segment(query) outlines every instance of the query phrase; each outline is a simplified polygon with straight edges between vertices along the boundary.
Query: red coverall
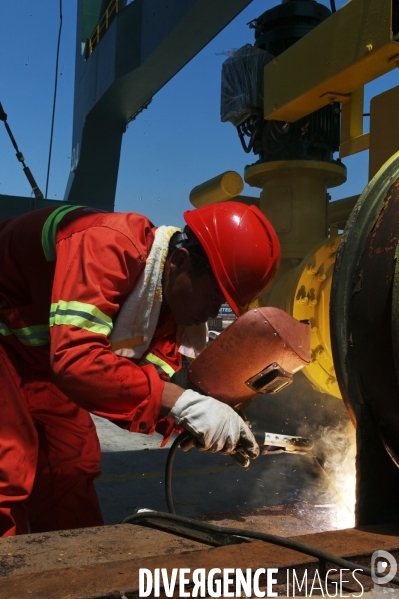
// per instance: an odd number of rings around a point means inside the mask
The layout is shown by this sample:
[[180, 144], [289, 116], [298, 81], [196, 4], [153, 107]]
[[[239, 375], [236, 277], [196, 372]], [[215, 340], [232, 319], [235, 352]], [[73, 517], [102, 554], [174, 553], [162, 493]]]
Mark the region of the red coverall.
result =
[[136, 432], [171, 434], [173, 421], [159, 416], [162, 391], [167, 376], [159, 372], [160, 367], [169, 375], [180, 368], [181, 363], [176, 344], [176, 322], [164, 307], [146, 358], [154, 364], [139, 365], [132, 360], [116, 356], [110, 349], [109, 334], [120, 306], [130, 293], [145, 265], [154, 237], [154, 227], [145, 217], [135, 214], [101, 213], [91, 208], [62, 207], [39, 210], [14, 218], [0, 225], [0, 253], [2, 264], [0, 278], [0, 537], [26, 533], [29, 525], [32, 532], [101, 525], [102, 518], [93, 482], [99, 474], [100, 449], [95, 427], [88, 411], [107, 418], [121, 427]]

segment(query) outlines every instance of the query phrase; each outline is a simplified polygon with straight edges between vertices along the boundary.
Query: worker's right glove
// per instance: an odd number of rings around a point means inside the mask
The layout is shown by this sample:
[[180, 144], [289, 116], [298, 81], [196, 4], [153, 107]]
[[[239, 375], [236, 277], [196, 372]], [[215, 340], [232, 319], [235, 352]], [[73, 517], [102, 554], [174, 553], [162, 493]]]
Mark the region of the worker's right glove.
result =
[[194, 444], [200, 451], [219, 452], [225, 455], [231, 454], [241, 466], [249, 465], [249, 458], [254, 459], [259, 456], [259, 447], [251, 431], [240, 416], [229, 406], [211, 397], [206, 396], [189, 389], [181, 395], [168, 415], [175, 423], [191, 433], [194, 438]]

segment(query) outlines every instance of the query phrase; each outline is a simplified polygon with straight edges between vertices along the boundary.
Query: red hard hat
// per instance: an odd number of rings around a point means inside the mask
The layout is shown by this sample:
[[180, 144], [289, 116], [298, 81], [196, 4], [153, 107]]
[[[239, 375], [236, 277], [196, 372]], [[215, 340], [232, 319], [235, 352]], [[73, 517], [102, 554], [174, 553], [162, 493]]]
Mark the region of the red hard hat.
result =
[[200, 242], [208, 257], [214, 274], [225, 297], [236, 315], [244, 313], [250, 303], [256, 299], [267, 287], [272, 281], [277, 271], [280, 258], [280, 248], [277, 235], [269, 221], [256, 206], [248, 206], [239, 202], [228, 201], [220, 203], [216, 203], [184, 212], [184, 219]]

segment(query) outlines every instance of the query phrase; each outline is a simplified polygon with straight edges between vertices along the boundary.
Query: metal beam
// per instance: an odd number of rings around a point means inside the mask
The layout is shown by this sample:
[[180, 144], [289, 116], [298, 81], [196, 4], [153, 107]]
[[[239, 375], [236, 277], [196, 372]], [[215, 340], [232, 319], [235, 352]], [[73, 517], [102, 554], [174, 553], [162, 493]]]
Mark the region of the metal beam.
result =
[[212, 0], [180, 0], [176, 3], [163, 0], [136, 0], [124, 8], [111, 23], [104, 36], [87, 59], [81, 51], [81, 24], [83, 0], [79, 0], [78, 7], [73, 143], [71, 173], [64, 198], [73, 204], [94, 201], [98, 204], [114, 202], [122, 138], [127, 124], [134, 116], [152, 97], [160, 89], [235, 17], [253, 0], [220, 0], [216, 3]]
[[398, 9], [393, 0], [351, 0], [264, 68], [265, 95], [264, 104], [264, 115], [267, 120], [275, 119], [293, 122], [334, 101], [343, 102], [349, 101], [353, 92], [369, 82], [395, 68], [399, 60], [399, 45], [394, 39], [393, 33], [398, 34]]

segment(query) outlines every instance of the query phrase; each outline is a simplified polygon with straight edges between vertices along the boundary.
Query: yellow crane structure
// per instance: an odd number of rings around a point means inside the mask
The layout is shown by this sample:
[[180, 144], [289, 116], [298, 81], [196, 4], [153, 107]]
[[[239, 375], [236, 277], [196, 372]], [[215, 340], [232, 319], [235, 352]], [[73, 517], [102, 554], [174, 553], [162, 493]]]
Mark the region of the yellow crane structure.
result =
[[[253, 116], [237, 128], [241, 139], [245, 134], [250, 137], [249, 144], [260, 157], [256, 163], [246, 167], [243, 176], [246, 183], [261, 190], [259, 198], [236, 195], [238, 173], [226, 173], [194, 189], [190, 199], [195, 206], [233, 198], [248, 203], [256, 203], [277, 229], [282, 249], [281, 268], [275, 281], [259, 300], [257, 304], [280, 307], [299, 320], [310, 319], [312, 327], [312, 362], [304, 371], [312, 386], [323, 393], [343, 398], [352, 420], [357, 426], [358, 463], [357, 522], [378, 521], [381, 506], [390, 494], [389, 488], [381, 492], [385, 499], [375, 499], [375, 489], [384, 476], [399, 483], [398, 471], [387, 458], [386, 449], [395, 464], [399, 465], [399, 448], [396, 440], [399, 429], [399, 368], [397, 306], [399, 282], [396, 261], [399, 234], [395, 209], [399, 199], [396, 184], [399, 172], [399, 86], [372, 98], [370, 110], [370, 133], [363, 133], [364, 88], [366, 84], [399, 66], [399, 3], [394, 0], [349, 0], [343, 7], [330, 15], [280, 53], [270, 56], [262, 69], [263, 85], [262, 124]], [[328, 106], [340, 112], [339, 158], [369, 149], [369, 184], [361, 195], [330, 202], [328, 189], [346, 182], [346, 169], [340, 161], [309, 156], [277, 156], [275, 160], [267, 151], [265, 137], [269, 125], [277, 123], [279, 136], [299, 123], [304, 137], [310, 120]], [[277, 6], [254, 21], [258, 48], [269, 51], [275, 45], [281, 23], [276, 17]], [[286, 18], [285, 25], [290, 26], [295, 4], [303, 17], [316, 2], [297, 0], [283, 0], [278, 17]], [[398, 503], [389, 499], [383, 514], [398, 513]], [[270, 32], [270, 21], [275, 27], [274, 38]]]

